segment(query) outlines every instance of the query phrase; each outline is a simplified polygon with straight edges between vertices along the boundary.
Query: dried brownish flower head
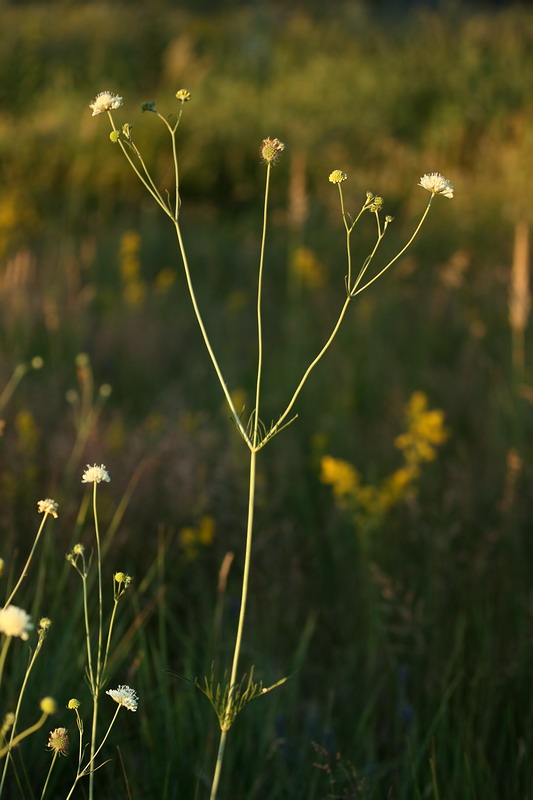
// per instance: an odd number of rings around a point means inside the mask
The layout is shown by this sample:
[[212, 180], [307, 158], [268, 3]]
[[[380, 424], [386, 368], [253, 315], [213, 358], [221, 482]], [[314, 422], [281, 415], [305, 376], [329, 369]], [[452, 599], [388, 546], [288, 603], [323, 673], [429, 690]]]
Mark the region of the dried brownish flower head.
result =
[[283, 142], [276, 138], [265, 138], [262, 142], [260, 150], [261, 156], [264, 162], [271, 165], [276, 163], [280, 153], [284, 150], [285, 146]]

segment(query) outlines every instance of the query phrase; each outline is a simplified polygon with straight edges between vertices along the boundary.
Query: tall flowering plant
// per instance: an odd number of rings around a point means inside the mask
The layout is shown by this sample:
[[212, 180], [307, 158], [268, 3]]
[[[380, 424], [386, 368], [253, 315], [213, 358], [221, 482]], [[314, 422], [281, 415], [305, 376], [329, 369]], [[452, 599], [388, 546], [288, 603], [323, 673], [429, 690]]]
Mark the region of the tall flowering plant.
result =
[[[405, 244], [392, 259], [376, 269], [373, 263], [393, 217], [383, 215], [383, 199], [371, 192], [367, 193], [357, 212], [353, 214], [346, 209], [343, 186], [348, 176], [339, 168], [330, 173], [329, 180], [338, 189], [341, 217], [345, 232], [347, 269], [344, 280], [343, 300], [336, 320], [323, 345], [299, 378], [292, 394], [275, 422], [268, 426], [261, 420], [263, 357], [262, 295], [266, 248], [271, 172], [286, 147], [278, 138], [265, 138], [260, 147], [260, 157], [265, 166], [265, 176], [261, 242], [258, 261], [256, 305], [257, 337], [257, 360], [253, 410], [247, 419], [237, 412], [206, 327], [196, 295], [180, 221], [181, 195], [177, 134], [185, 106], [192, 99], [189, 90], [181, 89], [176, 94], [177, 110], [169, 116], [161, 115], [153, 101], [142, 103], [142, 110], [154, 114], [166, 128], [170, 137], [174, 169], [174, 186], [171, 194], [162, 192], [146, 163], [133, 137], [131, 123], [116, 124], [113, 112], [123, 105], [123, 98], [108, 91], [100, 93], [90, 105], [94, 115], [107, 114], [111, 127], [110, 140], [118, 145], [133, 171], [174, 228], [191, 302], [207, 351], [237, 430], [249, 452], [249, 483], [240, 610], [228, 683], [224, 686], [215, 683], [214, 676], [196, 684], [211, 701], [218, 718], [220, 729], [219, 746], [211, 784], [210, 799], [216, 800], [228, 735], [236, 716], [248, 702], [282, 684], [285, 677], [268, 688], [255, 681], [253, 665], [244, 676], [239, 677], [239, 664], [246, 614], [252, 557], [257, 461], [260, 450], [297, 417], [294, 411], [299, 396], [312, 372], [332, 345], [352, 301], [382, 276], [402, 255], [413, 242], [426, 218], [435, 195], [453, 198], [453, 186], [439, 173], [425, 174], [418, 184], [430, 193], [427, 205], [414, 231]], [[376, 227], [376, 238], [372, 249], [358, 269], [353, 265], [351, 238], [356, 225], [367, 213], [373, 217]]]

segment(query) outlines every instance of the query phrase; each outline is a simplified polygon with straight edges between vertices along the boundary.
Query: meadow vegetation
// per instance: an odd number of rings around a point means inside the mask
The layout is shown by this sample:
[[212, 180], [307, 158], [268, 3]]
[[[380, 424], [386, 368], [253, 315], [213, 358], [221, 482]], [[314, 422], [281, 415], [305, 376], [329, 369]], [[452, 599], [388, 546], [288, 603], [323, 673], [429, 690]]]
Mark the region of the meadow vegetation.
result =
[[[410, 251], [351, 305], [334, 344], [297, 399], [298, 419], [266, 447], [258, 463], [254, 552], [242, 659], [266, 687], [289, 675], [286, 683], [246, 707], [231, 729], [219, 797], [256, 800], [358, 798], [525, 800], [532, 797], [533, 702], [531, 698], [533, 542], [529, 536], [532, 393], [528, 343], [527, 231], [531, 223], [533, 14], [523, 7], [495, 13], [419, 11], [402, 20], [374, 17], [359, 4], [323, 18], [266, 5], [215, 16], [187, 13], [159, 4], [60, 4], [4, 6], [0, 54], [0, 262], [0, 551], [4, 602], [26, 611], [35, 626], [16, 612], [1, 624], [21, 627], [1, 642], [0, 753], [9, 757], [2, 798], [46, 797], [88, 796], [90, 778], [83, 771], [94, 754], [107, 763], [94, 774], [96, 797], [155, 798], [208, 797], [218, 742], [217, 718], [194, 683], [231, 664], [242, 577], [248, 462], [196, 327], [173, 234], [88, 106], [100, 90], [122, 95], [125, 115], [160, 186], [173, 190], [174, 166], [164, 131], [140, 105], [152, 100], [162, 111], [182, 86], [192, 93], [179, 129], [181, 220], [195, 289], [237, 410], [254, 411], [256, 340], [255, 300], [264, 178], [258, 144], [269, 135], [286, 143], [270, 186], [271, 220], [265, 260], [263, 421], [275, 420], [300, 375], [327, 338], [345, 297], [346, 247], [337, 191], [327, 177], [336, 168], [350, 175], [344, 190], [352, 205], [370, 191], [384, 196], [384, 212], [394, 217], [379, 255], [385, 264], [407, 241], [428, 200], [419, 176], [438, 169], [456, 186], [453, 201], [439, 199]], [[374, 243], [370, 214], [353, 235], [354, 254], [360, 264]], [[16, 735], [31, 732], [6, 754], [13, 728], [8, 712], [17, 714]], [[79, 758], [80, 718], [87, 747]]]

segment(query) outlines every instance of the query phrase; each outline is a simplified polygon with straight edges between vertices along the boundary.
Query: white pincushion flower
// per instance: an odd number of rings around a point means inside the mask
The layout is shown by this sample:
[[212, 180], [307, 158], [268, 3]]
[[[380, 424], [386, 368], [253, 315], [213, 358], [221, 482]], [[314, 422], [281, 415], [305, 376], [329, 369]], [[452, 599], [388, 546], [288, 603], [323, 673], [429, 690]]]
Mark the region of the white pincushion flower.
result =
[[103, 464], [98, 467], [95, 463], [93, 466], [87, 465], [87, 468], [83, 474], [82, 479], [82, 483], [99, 483], [103, 481], [110, 482], [110, 477], [106, 468]]
[[453, 194], [454, 188], [448, 180], [439, 173], [429, 173], [422, 176], [418, 185], [430, 192], [434, 195], [439, 194], [449, 198], [453, 198]]
[[0, 610], [0, 632], [10, 637], [19, 637], [24, 640], [27, 640], [30, 632], [34, 626], [29, 615], [22, 609], [13, 605], [10, 605], [5, 608]]
[[119, 685], [117, 689], [113, 690], [107, 690], [107, 694], [120, 705], [131, 711], [135, 712], [137, 709], [139, 699], [135, 691], [126, 685]]
[[92, 117], [106, 111], [113, 110], [121, 106], [123, 102], [123, 98], [117, 95], [114, 95], [107, 91], [105, 91], [98, 94], [95, 99], [90, 105], [90, 107], [93, 111]]
[[58, 503], [52, 499], [48, 498], [47, 499], [38, 501], [38, 512], [41, 513], [51, 514], [54, 518], [58, 518]]

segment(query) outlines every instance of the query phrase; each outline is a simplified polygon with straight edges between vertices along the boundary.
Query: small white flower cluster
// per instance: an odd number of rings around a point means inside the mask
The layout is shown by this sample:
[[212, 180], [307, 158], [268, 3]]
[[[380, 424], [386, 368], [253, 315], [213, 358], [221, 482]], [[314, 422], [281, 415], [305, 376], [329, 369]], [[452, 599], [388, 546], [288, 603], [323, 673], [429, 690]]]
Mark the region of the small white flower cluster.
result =
[[0, 610], [0, 632], [10, 637], [18, 637], [24, 640], [29, 639], [29, 633], [34, 627], [30, 616], [22, 609], [14, 605], [10, 605]]
[[434, 195], [439, 194], [449, 198], [453, 198], [453, 194], [454, 188], [447, 179], [439, 173], [429, 173], [422, 176], [418, 185], [430, 192]]
[[138, 703], [138, 695], [133, 689], [126, 685], [119, 685], [117, 689], [113, 690], [107, 690], [106, 693], [118, 704], [133, 712], [137, 711]]
[[120, 107], [123, 102], [123, 98], [117, 95], [114, 95], [107, 91], [99, 93], [90, 105], [93, 112], [92, 116], [94, 116], [107, 111], [113, 110]]
[[110, 482], [110, 477], [106, 468], [103, 464], [98, 467], [95, 463], [93, 466], [87, 465], [87, 468], [83, 474], [82, 479], [82, 483], [99, 483], [103, 481]]

